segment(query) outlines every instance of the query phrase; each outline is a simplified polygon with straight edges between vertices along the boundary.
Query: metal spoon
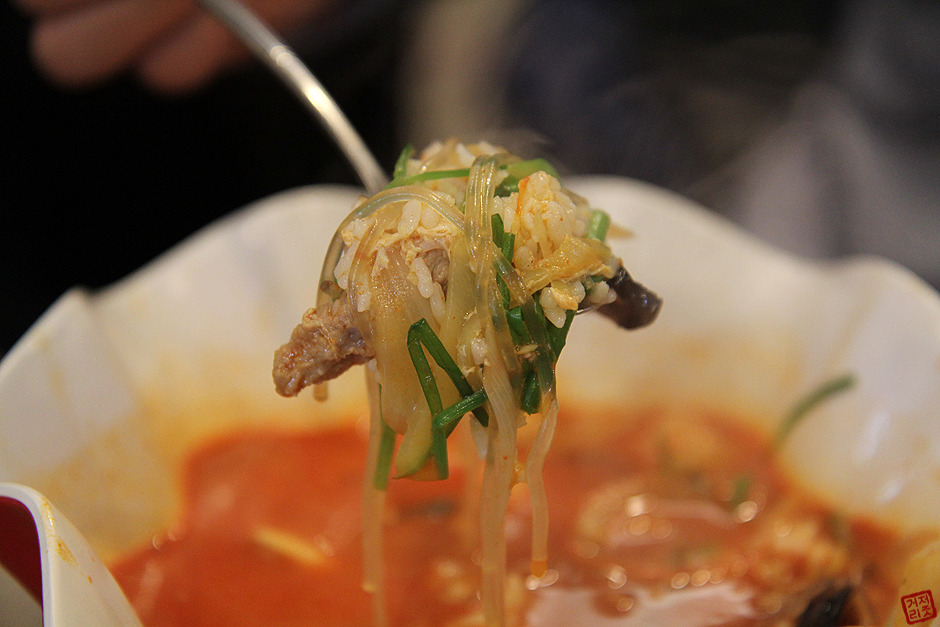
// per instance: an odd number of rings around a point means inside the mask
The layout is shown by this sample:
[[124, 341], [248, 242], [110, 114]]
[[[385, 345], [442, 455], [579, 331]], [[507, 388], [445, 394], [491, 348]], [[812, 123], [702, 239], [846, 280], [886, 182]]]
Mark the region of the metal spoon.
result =
[[299, 97], [337, 144], [355, 170], [359, 178], [370, 195], [380, 191], [389, 179], [367, 146], [329, 93], [289, 46], [283, 42], [248, 8], [236, 0], [197, 0], [199, 4], [227, 26], [254, 55], [263, 62]]

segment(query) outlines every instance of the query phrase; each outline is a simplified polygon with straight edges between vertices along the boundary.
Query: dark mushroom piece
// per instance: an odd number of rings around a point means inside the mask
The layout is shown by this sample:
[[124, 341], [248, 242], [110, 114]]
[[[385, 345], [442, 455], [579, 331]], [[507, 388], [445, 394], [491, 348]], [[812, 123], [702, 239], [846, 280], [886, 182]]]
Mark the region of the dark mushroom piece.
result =
[[613, 320], [618, 326], [628, 330], [637, 329], [651, 324], [657, 317], [662, 305], [662, 299], [653, 292], [638, 282], [634, 281], [626, 269], [621, 266], [615, 276], [606, 282], [616, 294], [616, 299], [612, 302], [596, 308], [598, 312]]
[[850, 584], [839, 587], [830, 587], [811, 599], [806, 608], [799, 617], [796, 627], [836, 627], [840, 625], [857, 624], [845, 615], [850, 613], [850, 598], [853, 592], [853, 588]]

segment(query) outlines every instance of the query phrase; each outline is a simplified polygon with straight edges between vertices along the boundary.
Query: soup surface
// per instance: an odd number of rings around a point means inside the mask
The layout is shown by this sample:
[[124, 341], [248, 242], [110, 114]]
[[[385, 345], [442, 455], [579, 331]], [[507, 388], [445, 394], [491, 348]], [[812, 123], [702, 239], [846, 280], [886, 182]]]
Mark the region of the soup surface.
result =
[[[549, 570], [541, 579], [529, 575], [529, 512], [524, 483], [515, 487], [506, 524], [509, 577], [506, 592], [509, 618], [516, 625], [600, 626], [629, 625], [791, 625], [815, 595], [852, 585], [847, 624], [876, 624], [890, 609], [908, 547], [890, 531], [834, 513], [787, 481], [765, 439], [729, 420], [703, 412], [652, 410], [633, 414], [609, 412], [605, 420], [563, 413], [544, 471], [551, 513]], [[192, 454], [183, 476], [185, 509], [177, 523], [147, 546], [110, 566], [145, 625], [372, 625], [372, 597], [362, 590], [363, 562], [360, 518], [366, 454], [365, 434], [352, 426], [317, 432], [244, 431], [214, 440]], [[389, 483], [385, 515], [386, 591], [389, 623], [402, 626], [479, 625], [477, 476], [456, 464], [450, 479], [442, 482], [393, 481]]]

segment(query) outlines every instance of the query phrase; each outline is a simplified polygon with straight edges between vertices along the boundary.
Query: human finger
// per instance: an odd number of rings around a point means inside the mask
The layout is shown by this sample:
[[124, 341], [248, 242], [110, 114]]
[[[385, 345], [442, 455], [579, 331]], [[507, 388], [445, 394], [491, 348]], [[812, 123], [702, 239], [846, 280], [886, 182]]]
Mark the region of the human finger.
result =
[[128, 68], [156, 41], [195, 13], [195, 7], [186, 0], [105, 0], [39, 19], [35, 27], [32, 40], [32, 53], [37, 66], [52, 79], [63, 84], [76, 86], [90, 84], [111, 76]]
[[247, 58], [249, 54], [220, 23], [208, 15], [198, 14], [164, 37], [142, 56], [136, 68], [137, 76], [150, 88], [166, 93], [177, 93], [189, 91], [205, 83], [213, 76]]
[[[156, 90], [168, 93], [176, 93], [188, 91], [203, 84], [214, 75], [231, 67], [248, 58], [249, 54], [242, 43], [229, 33], [226, 27], [213, 16], [207, 13], [200, 13], [168, 35], [144, 55], [137, 67], [137, 72], [143, 83]], [[299, 24], [304, 24], [319, 19], [337, 4], [335, 0], [256, 0], [251, 7], [258, 17], [282, 34], [287, 34]]]

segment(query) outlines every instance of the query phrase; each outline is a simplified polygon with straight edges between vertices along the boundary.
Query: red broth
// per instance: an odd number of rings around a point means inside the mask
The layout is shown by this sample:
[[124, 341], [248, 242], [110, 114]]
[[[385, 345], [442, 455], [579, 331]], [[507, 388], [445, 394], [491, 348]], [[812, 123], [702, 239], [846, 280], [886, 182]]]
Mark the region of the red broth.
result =
[[[873, 624], [885, 616], [893, 600], [907, 546], [890, 531], [836, 514], [798, 490], [775, 464], [766, 440], [730, 421], [705, 414], [652, 411], [639, 415], [610, 415], [600, 438], [581, 417], [563, 414], [544, 471], [551, 513], [549, 572], [540, 579], [529, 576], [529, 514], [524, 486], [515, 487], [507, 523], [509, 577], [506, 591], [509, 617], [518, 625], [767, 625], [789, 624], [826, 586], [853, 584], [851, 620]], [[314, 433], [263, 431], [232, 434], [213, 441], [193, 453], [184, 472], [185, 509], [179, 521], [150, 545], [112, 564], [111, 569], [146, 625], [371, 625], [372, 599], [362, 589], [361, 506], [366, 443], [363, 434], [348, 427]], [[458, 470], [445, 482], [392, 481], [389, 485], [385, 524], [386, 588], [390, 624], [407, 626], [468, 625], [479, 610], [476, 520], [470, 479]]]

